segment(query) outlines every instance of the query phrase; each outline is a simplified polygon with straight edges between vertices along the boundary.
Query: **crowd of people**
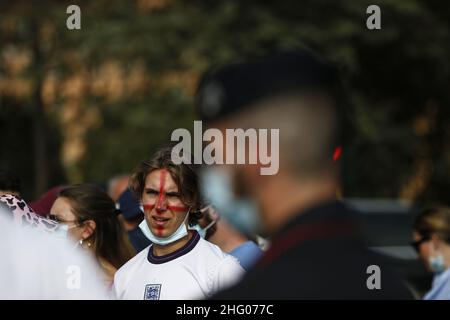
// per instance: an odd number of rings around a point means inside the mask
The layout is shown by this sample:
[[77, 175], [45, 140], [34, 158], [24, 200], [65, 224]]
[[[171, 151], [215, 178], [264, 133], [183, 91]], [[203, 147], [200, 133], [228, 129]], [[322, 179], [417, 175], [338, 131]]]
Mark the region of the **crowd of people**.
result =
[[[86, 183], [54, 187], [36, 201], [27, 203], [21, 196], [21, 183], [16, 174], [7, 169], [0, 171], [0, 233], [3, 241], [0, 247], [0, 298], [63, 299], [247, 299], [411, 299], [413, 295], [401, 277], [384, 265], [383, 257], [368, 249], [354, 219], [356, 212], [339, 199], [339, 164], [333, 154], [342, 144], [342, 115], [345, 103], [336, 68], [306, 50], [277, 53], [269, 56], [212, 69], [201, 79], [197, 94], [198, 113], [204, 124], [211, 128], [279, 128], [280, 169], [276, 175], [260, 175], [261, 164], [246, 164], [206, 166], [174, 162], [171, 146], [155, 150], [130, 173], [112, 178], [105, 189], [96, 184]], [[440, 206], [424, 210], [417, 217], [412, 230], [412, 244], [429, 270], [435, 274], [432, 287], [424, 299], [450, 299], [450, 208]], [[371, 265], [382, 266], [382, 288], [368, 288], [366, 268]], [[234, 221], [245, 220], [254, 222], [241, 229]], [[11, 251], [4, 243], [15, 243]], [[24, 259], [32, 259], [33, 265], [24, 263]]]

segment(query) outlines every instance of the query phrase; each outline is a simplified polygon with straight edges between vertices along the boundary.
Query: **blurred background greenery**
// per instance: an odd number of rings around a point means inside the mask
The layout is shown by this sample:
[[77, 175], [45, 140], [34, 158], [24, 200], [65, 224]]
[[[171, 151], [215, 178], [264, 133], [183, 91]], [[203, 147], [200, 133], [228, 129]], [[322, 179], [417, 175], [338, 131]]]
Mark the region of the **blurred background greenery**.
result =
[[[372, 1], [208, 1], [204, 0], [64, 1], [16, 1], [0, 1], [0, 130], [2, 140], [0, 167], [13, 169], [23, 180], [25, 199], [35, 198], [56, 184], [90, 181], [101, 183], [117, 173], [130, 173], [139, 161], [149, 156], [154, 149], [168, 143], [173, 129], [181, 127], [192, 128], [195, 113], [193, 97], [199, 76], [211, 66], [278, 49], [308, 46], [339, 64], [345, 73], [352, 103], [351, 136], [343, 155], [345, 197], [390, 198], [420, 202], [450, 202], [450, 121], [449, 92], [450, 30], [450, 3], [434, 0], [380, 0], [382, 30], [366, 29], [366, 8]], [[81, 30], [68, 30], [66, 7], [75, 3], [81, 7]]]

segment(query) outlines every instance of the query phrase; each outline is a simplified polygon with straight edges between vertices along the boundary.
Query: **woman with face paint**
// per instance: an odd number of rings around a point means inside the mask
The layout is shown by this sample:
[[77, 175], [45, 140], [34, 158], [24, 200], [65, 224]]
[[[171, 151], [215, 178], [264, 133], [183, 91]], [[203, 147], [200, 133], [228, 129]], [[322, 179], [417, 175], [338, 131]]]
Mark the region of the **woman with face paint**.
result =
[[140, 227], [146, 236], [152, 241], [152, 245], [142, 251], [119, 270], [114, 279], [114, 290], [117, 299], [141, 299], [148, 300], [171, 299], [199, 299], [208, 298], [214, 293], [231, 285], [240, 277], [243, 271], [236, 259], [222, 252], [219, 247], [208, 242], [202, 238], [194, 228], [202, 214], [202, 208], [197, 173], [194, 166], [185, 163], [175, 164], [172, 160], [172, 148], [165, 148], [155, 153], [150, 160], [142, 162], [133, 175], [130, 182], [131, 189], [141, 202], [145, 213], [145, 218]]
[[80, 184], [67, 187], [61, 190], [50, 211], [50, 217], [59, 223], [55, 233], [63, 238], [67, 238], [76, 242], [75, 246], [86, 250], [94, 255], [105, 274], [105, 284], [111, 288], [115, 272], [136, 254], [128, 240], [127, 236], [117, 216], [118, 212], [112, 199], [101, 189], [95, 185], [87, 184]]
[[433, 207], [420, 212], [414, 223], [413, 241], [412, 244], [415, 249], [428, 270], [434, 273], [434, 277], [431, 290], [424, 297], [425, 300], [446, 300], [450, 299], [450, 208], [446, 207]]

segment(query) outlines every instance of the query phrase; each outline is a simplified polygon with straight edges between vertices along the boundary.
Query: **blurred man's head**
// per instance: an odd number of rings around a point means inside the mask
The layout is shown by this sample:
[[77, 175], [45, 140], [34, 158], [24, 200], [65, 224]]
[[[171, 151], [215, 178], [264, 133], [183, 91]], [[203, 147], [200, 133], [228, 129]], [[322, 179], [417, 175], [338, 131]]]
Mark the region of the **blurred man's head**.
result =
[[443, 206], [433, 206], [420, 211], [415, 219], [413, 227], [413, 240], [412, 244], [427, 269], [435, 273], [439, 273], [450, 267], [450, 208]]
[[113, 201], [117, 202], [121, 194], [128, 188], [129, 180], [130, 179], [129, 175], [123, 174], [124, 175], [119, 175], [115, 176], [108, 181], [107, 186], [108, 194], [113, 200]]
[[[206, 125], [224, 131], [229, 128], [279, 129], [279, 171], [274, 175], [260, 175], [261, 164], [230, 165], [235, 183], [243, 194], [248, 193], [259, 202], [265, 224], [269, 229], [277, 228], [275, 218], [271, 212], [294, 210], [295, 202], [300, 202], [302, 196], [310, 202], [333, 196], [337, 185], [337, 169], [333, 159], [333, 151], [337, 146], [341, 135], [339, 89], [337, 74], [334, 68], [305, 51], [276, 54], [253, 62], [229, 65], [209, 73], [202, 80], [198, 93], [199, 110]], [[276, 189], [277, 198], [272, 198], [269, 193], [273, 194]], [[261, 142], [257, 145], [261, 148]]]
[[0, 196], [3, 195], [9, 194], [13, 195], [20, 196], [21, 190], [21, 182], [19, 177], [15, 175], [12, 171], [8, 170], [0, 170]]

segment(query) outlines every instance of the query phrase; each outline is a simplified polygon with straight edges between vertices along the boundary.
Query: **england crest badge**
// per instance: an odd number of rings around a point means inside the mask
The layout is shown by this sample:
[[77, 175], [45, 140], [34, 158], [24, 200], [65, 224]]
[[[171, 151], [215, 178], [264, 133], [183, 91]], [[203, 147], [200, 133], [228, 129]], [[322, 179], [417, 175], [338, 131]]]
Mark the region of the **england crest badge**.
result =
[[145, 286], [144, 299], [145, 300], [159, 300], [160, 296], [161, 284], [148, 284]]

